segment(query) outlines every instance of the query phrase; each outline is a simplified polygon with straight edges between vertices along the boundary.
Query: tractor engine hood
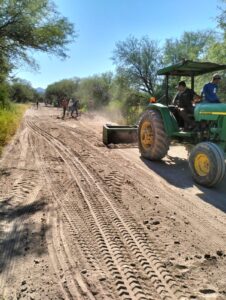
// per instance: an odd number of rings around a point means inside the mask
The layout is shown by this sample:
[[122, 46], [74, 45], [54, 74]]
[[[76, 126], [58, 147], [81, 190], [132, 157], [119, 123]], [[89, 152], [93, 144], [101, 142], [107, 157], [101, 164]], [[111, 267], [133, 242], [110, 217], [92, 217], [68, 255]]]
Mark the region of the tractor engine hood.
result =
[[218, 116], [226, 117], [226, 104], [224, 103], [205, 103], [196, 105], [194, 114], [195, 118], [196, 121], [207, 120], [216, 120], [220, 117]]

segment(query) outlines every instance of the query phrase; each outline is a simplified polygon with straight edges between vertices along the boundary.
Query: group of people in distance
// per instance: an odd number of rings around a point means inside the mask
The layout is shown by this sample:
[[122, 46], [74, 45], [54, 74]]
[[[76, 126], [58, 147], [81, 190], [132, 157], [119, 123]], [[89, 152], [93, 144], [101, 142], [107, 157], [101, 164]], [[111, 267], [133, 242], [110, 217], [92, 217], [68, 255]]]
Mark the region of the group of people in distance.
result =
[[184, 130], [192, 130], [195, 126], [196, 125], [194, 120], [189, 116], [194, 114], [194, 105], [199, 102], [204, 103], [220, 103], [219, 97], [217, 95], [218, 85], [221, 79], [220, 75], [218, 74], [214, 74], [212, 78], [212, 81], [204, 85], [200, 96], [197, 94], [191, 89], [187, 87], [185, 81], [180, 81], [177, 86], [178, 91], [175, 96], [172, 103], [176, 108], [176, 110], [180, 117], [183, 119], [184, 123]]
[[64, 98], [63, 98], [61, 102], [61, 106], [63, 109], [62, 119], [64, 119], [65, 118], [66, 112], [70, 113], [72, 118], [73, 116], [74, 118], [74, 111], [76, 115], [75, 117], [77, 118], [79, 114], [78, 113], [79, 104], [79, 100], [75, 98], [70, 99]]

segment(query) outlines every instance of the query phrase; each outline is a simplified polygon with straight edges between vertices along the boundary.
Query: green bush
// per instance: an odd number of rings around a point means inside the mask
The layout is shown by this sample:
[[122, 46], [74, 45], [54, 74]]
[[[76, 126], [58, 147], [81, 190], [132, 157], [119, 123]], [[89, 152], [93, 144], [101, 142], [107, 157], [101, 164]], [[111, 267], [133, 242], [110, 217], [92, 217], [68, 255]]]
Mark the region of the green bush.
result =
[[24, 113], [28, 106], [27, 105], [19, 104], [11, 104], [6, 108], [0, 108], [0, 153], [2, 152], [2, 148], [8, 143], [11, 138], [15, 133], [20, 123], [22, 117]]

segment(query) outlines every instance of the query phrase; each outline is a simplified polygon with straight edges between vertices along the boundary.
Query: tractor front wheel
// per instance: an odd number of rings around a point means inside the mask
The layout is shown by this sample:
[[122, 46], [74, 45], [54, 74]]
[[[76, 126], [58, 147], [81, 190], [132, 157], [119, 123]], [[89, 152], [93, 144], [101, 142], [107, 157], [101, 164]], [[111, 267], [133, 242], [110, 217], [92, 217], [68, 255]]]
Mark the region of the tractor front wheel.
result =
[[160, 160], [167, 154], [169, 147], [170, 141], [166, 133], [164, 128], [164, 124], [160, 113], [156, 110], [151, 110], [144, 112], [140, 119], [139, 123], [138, 134], [138, 139], [139, 149], [141, 156], [150, 160]]
[[193, 177], [195, 181], [199, 184], [204, 186], [211, 187], [221, 182], [224, 176], [225, 172], [225, 162], [224, 155], [223, 151], [219, 147], [219, 146], [213, 143], [209, 142], [203, 142], [196, 145], [192, 150], [189, 157], [189, 166]]

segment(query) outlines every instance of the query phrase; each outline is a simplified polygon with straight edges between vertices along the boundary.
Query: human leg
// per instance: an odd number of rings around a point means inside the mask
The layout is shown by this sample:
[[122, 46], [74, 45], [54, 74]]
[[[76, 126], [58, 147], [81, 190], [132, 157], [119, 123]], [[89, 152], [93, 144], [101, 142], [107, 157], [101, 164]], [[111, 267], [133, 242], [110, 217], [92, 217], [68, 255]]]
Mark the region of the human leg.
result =
[[180, 115], [184, 122], [184, 128], [185, 130], [189, 130], [195, 127], [195, 121], [192, 119], [191, 118], [188, 114], [189, 113], [184, 110], [185, 109], [180, 109], [179, 111], [179, 115]]
[[73, 117], [74, 109], [74, 107], [72, 107], [71, 110], [71, 117]]
[[64, 119], [65, 118], [66, 108], [67, 107], [63, 107], [63, 112], [62, 119]]

